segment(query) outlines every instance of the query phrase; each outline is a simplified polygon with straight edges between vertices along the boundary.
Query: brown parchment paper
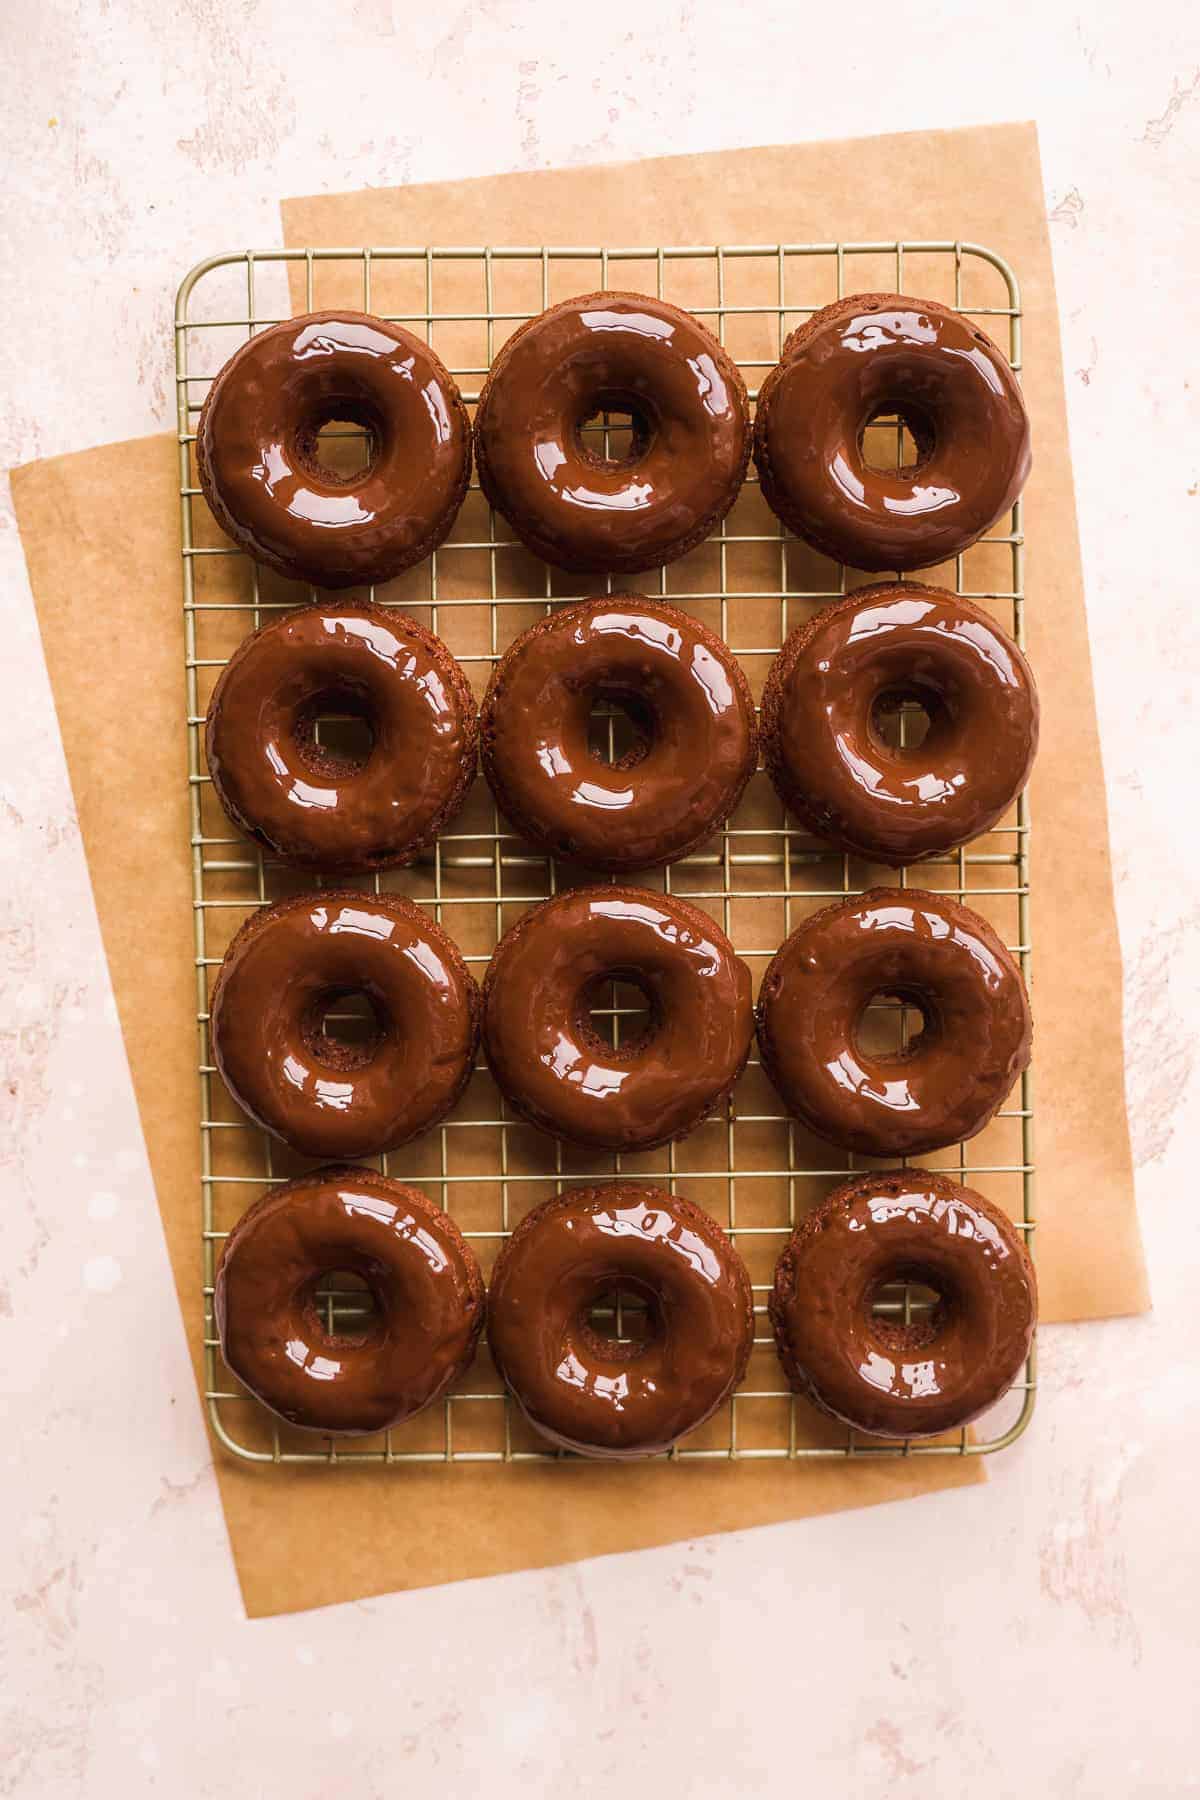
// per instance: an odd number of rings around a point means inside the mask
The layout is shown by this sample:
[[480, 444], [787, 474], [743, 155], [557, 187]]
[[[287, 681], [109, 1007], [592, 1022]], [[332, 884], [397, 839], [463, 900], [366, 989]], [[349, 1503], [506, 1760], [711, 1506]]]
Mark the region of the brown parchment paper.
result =
[[[163, 435], [31, 465], [13, 473], [15, 502], [99, 914], [181, 1306], [198, 1371], [201, 1328], [193, 975], [174, 440]], [[1039, 920], [1038, 1044], [1042, 1231], [1038, 1260], [1047, 1317], [1084, 1317], [1138, 1310], [1146, 1303], [1131, 1195], [1119, 1044], [1087, 1046], [1090, 1081], [1052, 1085], [1059, 1056], [1077, 1056], [1097, 981], [1119, 983], [1099, 765], [1076, 550], [1052, 294], [1033, 136], [1024, 127], [902, 140], [908, 173], [924, 209], [900, 228], [925, 235], [960, 229], [1006, 249], [1051, 328], [1039, 353], [1039, 520], [1038, 596], [1053, 609], [1057, 647], [1052, 669], [1038, 664], [1048, 723], [1043, 753], [1071, 778], [1056, 807], [1044, 772], [1037, 816], [1035, 884], [1060, 893], [1067, 918]], [[412, 1467], [392, 1472], [252, 1469], [217, 1452], [217, 1476], [245, 1603], [251, 1617], [615, 1551], [897, 1498], [983, 1478], [979, 1462], [949, 1458], [914, 1462], [524, 1468]], [[883, 219], [855, 209], [859, 159], [885, 171], [898, 160], [894, 143], [876, 141], [663, 161], [285, 205], [288, 236], [315, 242], [778, 239], [854, 233], [883, 233]], [[1021, 151], [1023, 174], [1012, 192], [1031, 253], [966, 207], [972, 188]], [[958, 225], [932, 222], [926, 188], [937, 172]], [[794, 200], [817, 193], [828, 224], [793, 217]], [[1086, 846], [1089, 866], [1080, 877], [1078, 846]]]
[[[284, 242], [293, 246], [535, 244], [656, 245], [952, 239], [977, 242], [1001, 253], [1019, 274], [1025, 318], [1023, 380], [1034, 428], [1034, 465], [1025, 494], [1027, 641], [1042, 700], [1042, 735], [1031, 791], [1039, 1285], [1044, 1319], [1077, 1319], [1139, 1312], [1149, 1305], [1133, 1192], [1120, 1014], [1122, 988], [1107, 823], [1069, 450], [1057, 309], [1036, 127], [1020, 124], [752, 149], [283, 201]], [[346, 265], [320, 265], [320, 305], [360, 304], [359, 272]], [[853, 265], [860, 288], [895, 284], [891, 257]], [[904, 287], [918, 297], [949, 298], [922, 290], [935, 265], [910, 255]], [[289, 265], [294, 311], [304, 310], [304, 268]], [[628, 285], [616, 263], [611, 285]]]
[[[178, 469], [175, 439], [156, 436], [29, 465], [13, 472], [14, 498], [100, 922], [189, 1346], [203, 1388], [195, 1009], [177, 529]], [[600, 1468], [591, 1465], [407, 1467], [398, 1470], [253, 1468], [214, 1447], [218, 1484], [247, 1614], [253, 1617], [549, 1564], [905, 1497], [985, 1479], [979, 1459], [803, 1464], [756, 1463]]]

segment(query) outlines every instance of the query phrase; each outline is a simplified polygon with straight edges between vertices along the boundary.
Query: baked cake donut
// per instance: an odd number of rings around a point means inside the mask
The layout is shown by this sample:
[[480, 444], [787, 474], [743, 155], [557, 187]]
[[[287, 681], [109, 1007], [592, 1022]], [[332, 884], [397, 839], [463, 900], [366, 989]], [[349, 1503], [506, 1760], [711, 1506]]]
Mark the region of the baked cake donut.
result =
[[[784, 523], [818, 549], [840, 562], [865, 570], [907, 570], [941, 563], [968, 548], [1012, 507], [1030, 471], [1029, 423], [1017, 378], [1007, 359], [983, 331], [946, 305], [891, 293], [853, 295], [824, 308], [788, 336], [779, 362], [762, 384], [756, 413], [754, 454], [765, 499]], [[875, 469], [863, 457], [864, 432], [882, 414], [898, 414], [916, 444], [916, 464], [897, 470]]]
[[[1004, 1213], [979, 1194], [938, 1173], [912, 1168], [857, 1175], [838, 1188], [795, 1229], [778, 1263], [769, 1308], [780, 1358], [791, 1386], [825, 1411], [865, 1433], [908, 1439], [929, 1438], [966, 1425], [998, 1400], [1017, 1379], [1028, 1355], [1037, 1313], [1036, 1278], [1019, 1233]], [[874, 1313], [872, 1302], [886, 1286], [903, 1281], [925, 1284], [939, 1296], [930, 1314], [907, 1323]]]
[[[369, 1434], [392, 1427], [429, 1406], [472, 1361], [484, 1317], [484, 1284], [475, 1256], [449, 1216], [419, 1191], [360, 1166], [324, 1167], [268, 1190], [240, 1219], [225, 1244], [215, 1277], [214, 1312], [223, 1358], [230, 1370], [266, 1407], [293, 1425], [328, 1434]], [[319, 1282], [334, 1271], [355, 1273], [366, 1283], [377, 1313], [362, 1329], [331, 1333], [315, 1299]]]
[[[592, 1457], [631, 1458], [661, 1453], [710, 1417], [743, 1378], [754, 1336], [752, 1291], [745, 1265], [727, 1235], [705, 1211], [657, 1186], [623, 1182], [568, 1191], [539, 1205], [520, 1223], [498, 1257], [488, 1291], [489, 1342], [495, 1364], [533, 1427], [558, 1446]], [[591, 1311], [619, 1292], [643, 1300], [647, 1332], [637, 1341], [623, 1341], [591, 1320]]]
[[[484, 983], [484, 1040], [489, 1070], [517, 1114], [552, 1135], [597, 1149], [644, 1150], [685, 1135], [729, 1095], [747, 1060], [752, 1033], [750, 972], [710, 916], [683, 900], [627, 886], [599, 886], [565, 892], [528, 911], [511, 927], [494, 952]], [[645, 993], [650, 1020], [643, 1034], [615, 1049], [597, 1034], [588, 1012], [606, 998], [613, 979], [634, 983]]]
[[[792, 631], [769, 673], [762, 697], [761, 734], [766, 767], [785, 805], [812, 831], [844, 850], [894, 866], [948, 851], [993, 828], [1025, 786], [1036, 751], [1040, 710], [1031, 670], [1019, 648], [983, 609], [940, 588], [905, 582], [861, 587]], [[930, 721], [925, 738], [914, 748], [895, 748], [882, 737], [877, 718], [883, 705], [904, 699], [920, 701]]]
[[[298, 895], [251, 914], [225, 954], [211, 997], [210, 1039], [214, 1060], [235, 1101], [262, 1127], [304, 1154], [318, 1158], [352, 1158], [391, 1150], [431, 1127], [454, 1105], [470, 1077], [478, 1035], [479, 991], [457, 947], [423, 909], [403, 897], [347, 889]], [[324, 1033], [323, 1020], [338, 1000], [365, 993], [375, 1016], [375, 1034], [365, 1043], [346, 1044]]]
[[[751, 431], [746, 390], [735, 363], [695, 317], [664, 301], [631, 292], [599, 292], [558, 303], [517, 330], [496, 355], [481, 394], [475, 422], [476, 455], [482, 492], [530, 550], [553, 565], [573, 571], [641, 571], [675, 560], [702, 541], [731, 508], [746, 471]], [[589, 420], [606, 411], [627, 412], [633, 421], [629, 454], [609, 459], [595, 452], [580, 433]]]
[[[471, 464], [471, 427], [457, 385], [429, 345], [399, 325], [356, 312], [324, 311], [292, 319], [258, 332], [236, 351], [213, 380], [199, 419], [196, 447], [199, 481], [217, 521], [240, 548], [284, 575], [328, 588], [383, 582], [424, 559], [447, 536], [467, 490]], [[365, 471], [344, 478], [323, 463], [318, 454], [318, 434], [335, 419], [357, 424], [369, 435], [369, 461]]]
[[[722, 640], [685, 612], [663, 602], [622, 595], [588, 599], [551, 614], [518, 636], [493, 673], [480, 718], [484, 770], [499, 807], [518, 832], [551, 855], [610, 872], [640, 869], [679, 859], [705, 840], [730, 815], [756, 765], [755, 707], [745, 676]], [[589, 719], [594, 704], [607, 700], [624, 707], [641, 740], [610, 767], [589, 747]]]
[[[780, 947], [763, 977], [757, 1009], [758, 1039], [764, 1066], [790, 1112], [822, 1139], [870, 1156], [917, 1155], [973, 1137], [988, 1124], [1029, 1062], [1032, 1028], [1026, 989], [1014, 958], [986, 920], [952, 899], [913, 889], [879, 889], [824, 908], [802, 923]], [[906, 1051], [884, 1054], [868, 1051], [861, 1042], [861, 1021], [872, 999], [895, 996], [921, 1010], [924, 1028]]]
[[[233, 822], [276, 856], [299, 867], [317, 870], [368, 871], [409, 862], [437, 839], [463, 803], [476, 770], [477, 723], [474, 699], [462, 670], [442, 641], [401, 612], [360, 602], [320, 602], [277, 618], [243, 641], [220, 676], [207, 711], [206, 757], [216, 796]], [[360, 719], [370, 731], [370, 747], [362, 758], [347, 757], [317, 742], [314, 722], [328, 712]]]

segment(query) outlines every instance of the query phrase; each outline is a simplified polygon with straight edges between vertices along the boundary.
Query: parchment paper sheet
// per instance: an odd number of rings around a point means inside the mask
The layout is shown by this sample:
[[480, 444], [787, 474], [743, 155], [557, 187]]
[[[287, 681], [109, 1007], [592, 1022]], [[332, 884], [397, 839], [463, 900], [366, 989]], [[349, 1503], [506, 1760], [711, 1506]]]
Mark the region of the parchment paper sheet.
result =
[[[1042, 697], [1042, 737], [1032, 785], [1033, 976], [1037, 1069], [1038, 1265], [1044, 1318], [1077, 1319], [1142, 1311], [1149, 1303], [1133, 1197], [1119, 1018], [1122, 988], [1103, 785], [1070, 462], [1058, 321], [1036, 127], [1016, 124], [754, 149], [289, 200], [282, 205], [285, 244], [310, 247], [369, 244], [698, 244], [959, 239], [999, 250], [1020, 276], [1025, 317], [1023, 382], [1034, 426], [1034, 469], [1025, 493], [1029, 653]], [[326, 264], [317, 304], [361, 303], [358, 271]], [[877, 268], [856, 264], [862, 279], [892, 285], [893, 259], [881, 258]], [[906, 290], [924, 298], [919, 282], [933, 267], [911, 257]], [[294, 310], [303, 310], [303, 268], [289, 266]]]

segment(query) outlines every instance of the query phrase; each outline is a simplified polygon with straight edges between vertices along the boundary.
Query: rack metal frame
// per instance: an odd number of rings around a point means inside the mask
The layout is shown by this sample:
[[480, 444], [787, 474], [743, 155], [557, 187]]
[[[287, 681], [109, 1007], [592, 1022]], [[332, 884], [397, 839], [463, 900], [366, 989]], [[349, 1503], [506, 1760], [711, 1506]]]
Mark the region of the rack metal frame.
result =
[[[846, 280], [859, 258], [888, 259], [897, 293], [905, 290], [906, 259], [931, 257], [952, 262], [954, 303], [1006, 338], [1012, 368], [1021, 368], [1021, 303], [1017, 276], [1002, 256], [985, 246], [956, 240], [891, 242], [650, 247], [360, 247], [246, 251], [207, 258], [188, 273], [178, 292], [175, 319], [181, 542], [200, 1114], [199, 1196], [203, 1267], [205, 1392], [212, 1430], [228, 1452], [256, 1464], [379, 1464], [558, 1461], [563, 1454], [526, 1440], [509, 1396], [471, 1370], [441, 1404], [441, 1430], [412, 1448], [398, 1430], [360, 1447], [289, 1435], [262, 1410], [259, 1430], [244, 1430], [246, 1398], [222, 1364], [211, 1311], [215, 1262], [227, 1229], [218, 1224], [226, 1188], [247, 1201], [278, 1179], [270, 1140], [247, 1121], [219, 1117], [221, 1084], [208, 1041], [209, 993], [221, 957], [212, 953], [208, 920], [217, 907], [248, 912], [272, 899], [273, 861], [227, 826], [213, 830], [205, 808], [202, 678], [223, 660], [204, 655], [203, 615], [233, 605], [203, 599], [197, 573], [203, 557], [242, 557], [231, 545], [199, 543], [197, 508], [206, 508], [193, 465], [196, 422], [212, 371], [192, 373], [192, 341], [215, 331], [248, 335], [288, 314], [260, 309], [259, 283], [271, 265], [290, 265], [301, 274], [305, 312], [312, 310], [323, 263], [359, 265], [362, 309], [370, 313], [380, 265], [403, 262], [423, 271], [424, 304], [392, 317], [437, 345], [440, 327], [475, 326], [487, 358], [450, 368], [471, 405], [503, 336], [531, 314], [496, 306], [496, 277], [503, 265], [526, 264], [539, 273], [542, 305], [548, 305], [557, 264], [589, 266], [573, 292], [607, 288], [623, 263], [653, 268], [657, 295], [674, 300], [672, 274], [683, 259], [713, 264], [714, 305], [690, 307], [725, 343], [731, 322], [750, 314], [775, 320], [779, 347], [788, 329], [828, 303], [786, 291], [795, 269], [832, 268], [837, 299], [857, 289]], [[781, 816], [773, 828], [746, 822], [744, 805], [708, 847], [663, 872], [665, 892], [686, 879], [686, 897], [712, 910], [753, 968], [762, 969], [770, 952], [737, 945], [730, 912], [739, 900], [782, 899], [788, 932], [798, 909], [862, 891], [850, 859], [821, 846]], [[701, 1442], [676, 1445], [669, 1459], [856, 1459], [990, 1454], [1013, 1442], [1030, 1423], [1036, 1392], [1036, 1355], [1032, 1350], [1002, 1426], [921, 1443], [883, 1443], [850, 1431], [809, 1433], [775, 1363], [775, 1380], [740, 1388]], [[823, 1167], [798, 1161], [795, 1127], [782, 1110], [744, 1110], [740, 1084], [712, 1135], [717, 1147], [702, 1168], [682, 1165], [672, 1144], [663, 1171], [647, 1176], [673, 1190], [718, 1177], [726, 1186], [729, 1232], [736, 1242], [767, 1236], [782, 1245], [796, 1220], [798, 1183], [843, 1180], [856, 1161], [830, 1152]], [[717, 585], [681, 591], [659, 570], [656, 591], [676, 604], [716, 604], [723, 638], [743, 660], [770, 658], [800, 617], [848, 592], [844, 567], [826, 587], [790, 588], [785, 530], [738, 531], [735, 512], [714, 536], [720, 569]], [[540, 600], [546, 610], [578, 596], [559, 592], [547, 568], [544, 595], [505, 593], [499, 558], [513, 544], [491, 512], [487, 537], [455, 535], [429, 560], [427, 608], [432, 628], [484, 679], [510, 636], [506, 611]], [[515, 1125], [495, 1090], [484, 1118], [463, 1117], [461, 1107], [438, 1128], [440, 1170], [407, 1173], [402, 1152], [372, 1164], [425, 1188], [446, 1205], [447, 1189], [468, 1181], [495, 1183], [500, 1193], [494, 1228], [465, 1233], [494, 1247], [510, 1233], [510, 1208], [526, 1184], [631, 1179], [618, 1154], [582, 1177], [565, 1172], [563, 1146], [543, 1139], [543, 1164], [535, 1171], [511, 1166], [509, 1136]], [[429, 911], [452, 930], [456, 896], [445, 891], [452, 870], [490, 870], [497, 937], [515, 900], [528, 906], [556, 891], [561, 873], [511, 834], [493, 807], [490, 830], [451, 830], [426, 860]], [[1006, 895], [1014, 904], [1016, 957], [1030, 979], [1029, 810], [1023, 795], [1013, 821], [976, 845], [899, 873], [897, 881], [970, 901], [973, 894]], [[963, 1144], [957, 1148], [957, 1174], [986, 1188], [989, 1175], [1021, 1176], [1020, 1227], [1031, 1250], [1034, 1236], [1033, 1079], [1029, 1070], [999, 1117], [1019, 1120], [1020, 1163], [974, 1164]], [[1011, 606], [1011, 634], [1024, 644], [1024, 534], [1019, 500], [1006, 526], [983, 541], [1008, 548], [1009, 588], [972, 591], [964, 579], [964, 556], [956, 558], [954, 587], [968, 599]], [[738, 545], [779, 544], [776, 589], [752, 593], [730, 586], [729, 563]], [[457, 549], [487, 553], [489, 590], [471, 599], [447, 596], [438, 565]], [[465, 1175], [452, 1167], [455, 1134], [482, 1129], [498, 1132], [500, 1154], [491, 1175]], [[483, 308], [439, 308], [438, 275], [445, 264], [478, 264]], [[787, 1194], [767, 1224], [738, 1222], [738, 1186], [766, 1176]], [[218, 1139], [233, 1130], [261, 1139], [261, 1176], [222, 1174]], [[778, 602], [778, 643], [739, 643], [739, 600]], [[206, 282], [243, 268], [245, 308], [201, 318]], [[979, 306], [965, 302], [964, 275], [976, 263], [999, 273], [1007, 304]], [[490, 607], [490, 645], [485, 653], [456, 643], [458, 608]], [[270, 600], [251, 564], [244, 630], [306, 597]], [[773, 291], [734, 301], [726, 290], [731, 269], [753, 257]], [[745, 1126], [772, 1132], [777, 1149], [769, 1167], [740, 1161], [737, 1131]], [[752, 1402], [774, 1402], [779, 1424], [764, 1441], [740, 1428], [740, 1414]], [[475, 1408], [503, 1410], [502, 1433], [482, 1449], [463, 1425]], [[329, 1326], [354, 1315], [362, 1295], [326, 1291]], [[752, 402], [773, 356], [740, 361]], [[767, 1345], [766, 1283], [755, 1283], [756, 1346]], [[905, 1286], [882, 1306], [910, 1320], [922, 1304]], [[629, 1009], [614, 991], [607, 1013], [615, 1034]], [[616, 1335], [630, 1330], [617, 1302]], [[639, 577], [638, 591], [655, 592], [653, 577]], [[796, 877], [829, 871], [813, 885]]]

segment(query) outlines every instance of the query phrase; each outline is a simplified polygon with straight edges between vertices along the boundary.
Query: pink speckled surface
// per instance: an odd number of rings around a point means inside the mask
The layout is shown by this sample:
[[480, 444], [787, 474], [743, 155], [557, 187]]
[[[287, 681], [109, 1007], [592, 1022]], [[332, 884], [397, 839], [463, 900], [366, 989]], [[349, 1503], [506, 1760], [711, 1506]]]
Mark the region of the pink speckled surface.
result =
[[[371, 0], [312, 15], [274, 0], [183, 5], [167, 18], [147, 0], [55, 1], [1, 18], [10, 165], [0, 363], [0, 459], [7, 464], [170, 425], [168, 325], [175, 276], [214, 244], [272, 242], [278, 194], [809, 136], [1036, 116], [1048, 181], [1127, 985], [1129, 1089], [1154, 1315], [1044, 1333], [1039, 1422], [981, 1490], [619, 1558], [249, 1624], [241, 1616], [115, 1019], [15, 531], [0, 515], [7, 683], [0, 718], [0, 1092], [3, 1102], [0, 1292], [5, 1432], [0, 1791], [29, 1796], [286, 1794], [296, 1800], [337, 1792], [609, 1795], [630, 1780], [690, 1796], [806, 1789], [820, 1793], [1176, 1797], [1197, 1786], [1193, 1700], [1198, 1582], [1192, 1500], [1200, 1471], [1194, 1283], [1200, 1240], [1189, 1155], [1197, 1127], [1197, 854], [1179, 821], [1192, 806], [1198, 619], [1185, 574], [1196, 567], [1200, 482], [1189, 332], [1200, 257], [1189, 232], [1200, 188], [1200, 36], [1189, 8], [1012, 4], [905, 14], [869, 0], [852, 16], [761, 4], [753, 42], [734, 8], [616, 0], [582, 33], [542, 0], [417, 9]], [[1140, 455], [1113, 453], [1132, 426]]]

